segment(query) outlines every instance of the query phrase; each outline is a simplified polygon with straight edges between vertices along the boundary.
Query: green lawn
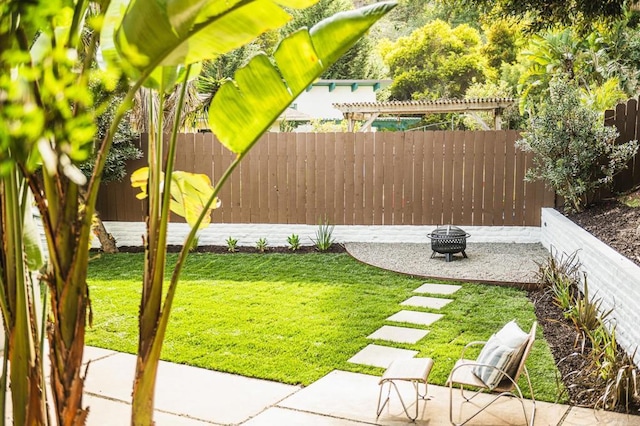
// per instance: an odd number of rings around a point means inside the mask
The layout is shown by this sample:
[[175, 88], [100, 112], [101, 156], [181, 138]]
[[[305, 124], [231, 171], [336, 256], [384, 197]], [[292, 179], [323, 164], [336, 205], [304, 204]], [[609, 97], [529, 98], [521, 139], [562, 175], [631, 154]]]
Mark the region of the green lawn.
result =
[[[399, 303], [414, 295], [412, 291], [426, 280], [381, 270], [358, 262], [345, 254], [195, 254], [190, 255], [182, 275], [162, 356], [164, 360], [286, 383], [307, 385], [336, 369], [380, 375], [382, 369], [351, 364], [346, 361], [371, 342], [367, 336], [386, 323], [385, 318], [401, 310]], [[442, 385], [465, 343], [474, 340], [485, 340], [505, 323], [514, 318], [526, 332], [535, 318], [532, 305], [523, 291], [501, 287], [462, 283], [463, 288], [449, 298], [456, 300], [439, 311], [446, 316], [427, 328], [431, 332], [416, 344], [375, 343], [415, 350], [436, 360], [429, 382]], [[142, 254], [104, 255], [90, 262], [89, 281], [94, 316], [93, 327], [87, 334], [87, 344], [135, 354], [137, 343], [137, 319], [143, 258]], [[538, 338], [528, 362], [537, 399], [553, 401], [557, 395], [556, 370], [550, 351], [539, 328]], [[425, 309], [402, 307], [406, 309], [429, 311]]]

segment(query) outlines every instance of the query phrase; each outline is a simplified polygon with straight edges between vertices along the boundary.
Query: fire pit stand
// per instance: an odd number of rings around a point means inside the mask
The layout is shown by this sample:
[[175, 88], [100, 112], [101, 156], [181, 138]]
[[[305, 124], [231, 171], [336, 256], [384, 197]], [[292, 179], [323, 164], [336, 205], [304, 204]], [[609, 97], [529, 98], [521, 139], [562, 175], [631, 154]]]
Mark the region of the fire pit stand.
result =
[[433, 251], [431, 257], [434, 258], [437, 253], [444, 254], [446, 258], [446, 262], [450, 262], [453, 258], [453, 254], [461, 252], [464, 258], [468, 258], [465, 252], [466, 248], [466, 240], [471, 235], [456, 226], [448, 225], [444, 227], [439, 227], [426, 236], [431, 239], [431, 247]]

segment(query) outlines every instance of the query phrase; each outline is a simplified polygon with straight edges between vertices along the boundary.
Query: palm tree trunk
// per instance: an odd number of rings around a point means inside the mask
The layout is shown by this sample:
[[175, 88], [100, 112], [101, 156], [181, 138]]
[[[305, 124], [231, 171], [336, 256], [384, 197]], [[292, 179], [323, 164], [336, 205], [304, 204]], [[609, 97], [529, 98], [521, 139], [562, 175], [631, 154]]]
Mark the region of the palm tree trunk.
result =
[[102, 251], [109, 254], [118, 253], [118, 249], [116, 243], [116, 239], [109, 233], [107, 231], [102, 220], [97, 213], [93, 220], [93, 233], [98, 239], [100, 243]]

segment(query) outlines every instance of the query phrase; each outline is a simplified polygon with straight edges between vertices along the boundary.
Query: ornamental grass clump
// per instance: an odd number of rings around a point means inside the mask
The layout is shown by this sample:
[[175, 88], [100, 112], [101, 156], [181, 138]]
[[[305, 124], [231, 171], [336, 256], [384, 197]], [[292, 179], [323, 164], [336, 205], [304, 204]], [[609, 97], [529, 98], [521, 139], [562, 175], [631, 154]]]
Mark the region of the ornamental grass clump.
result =
[[312, 238], [312, 240], [317, 249], [322, 252], [329, 250], [335, 241], [332, 235], [334, 229], [334, 225], [330, 225], [325, 221], [324, 223], [320, 223], [318, 228], [316, 232], [316, 239]]
[[[572, 357], [579, 357], [584, 360], [583, 367], [570, 372], [565, 378], [571, 377], [571, 381], [581, 384], [585, 390], [576, 395], [581, 401], [588, 400], [597, 408], [612, 410], [623, 408], [628, 412], [633, 402], [639, 401], [637, 369], [633, 361], [635, 354], [629, 355], [617, 344], [615, 323], [610, 320], [614, 309], [604, 310], [602, 298], [590, 297], [586, 273], [579, 274], [581, 264], [577, 258], [577, 252], [567, 255], [556, 256], [552, 249], [551, 256], [544, 262], [539, 264], [538, 278], [539, 288], [549, 290], [555, 304], [561, 308], [565, 318], [573, 323], [576, 331], [575, 352], [560, 362]], [[582, 294], [577, 288], [583, 288]]]
[[566, 201], [565, 210], [578, 212], [583, 210], [595, 190], [611, 183], [615, 174], [627, 167], [627, 162], [637, 153], [638, 141], [632, 141], [618, 145], [614, 144], [618, 134], [615, 128], [604, 126], [601, 114], [581, 102], [579, 89], [575, 83], [561, 78], [555, 78], [550, 84], [548, 102], [531, 115], [529, 131], [525, 132], [522, 139], [517, 142], [517, 146], [524, 151], [534, 153], [533, 166], [527, 172], [526, 181], [542, 180]]

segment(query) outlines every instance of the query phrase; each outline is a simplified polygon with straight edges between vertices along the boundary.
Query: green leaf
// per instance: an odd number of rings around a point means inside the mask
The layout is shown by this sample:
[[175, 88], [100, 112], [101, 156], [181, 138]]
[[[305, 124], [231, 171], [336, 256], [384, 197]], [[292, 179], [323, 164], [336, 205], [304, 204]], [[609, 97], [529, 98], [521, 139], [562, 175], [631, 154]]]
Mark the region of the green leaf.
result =
[[105, 20], [101, 40], [103, 56], [108, 64], [117, 65], [134, 78], [150, 75], [158, 66], [184, 66], [207, 59], [211, 59], [235, 49], [251, 41], [264, 32], [281, 27], [292, 17], [279, 5], [302, 7], [316, 2], [318, 0], [290, 1], [276, 2], [268, 0], [238, 1], [222, 2], [211, 0], [177, 0], [169, 1], [147, 0], [113, 0], [109, 6]]
[[214, 97], [209, 113], [209, 126], [224, 146], [236, 154], [245, 153], [299, 94], [328, 68], [345, 52], [379, 19], [395, 7], [396, 2], [384, 2], [351, 11], [339, 13], [328, 19], [322, 21], [309, 31], [302, 29], [283, 40], [274, 53], [277, 68], [272, 65], [264, 55], [258, 55], [236, 73], [236, 81], [226, 81]]
[[[213, 193], [214, 189], [208, 176], [204, 174], [198, 174], [181, 171], [175, 171], [172, 173], [171, 194], [171, 202], [170, 209], [176, 214], [184, 218], [190, 226], [194, 226], [205, 205]], [[149, 173], [149, 167], [142, 167], [131, 174], [131, 185], [135, 188], [140, 188], [141, 192], [135, 196], [139, 199], [143, 199], [148, 196], [147, 189]], [[200, 225], [201, 229], [209, 225], [210, 221], [210, 215], [206, 215]], [[208, 210], [212, 210], [220, 206], [219, 200], [214, 200], [212, 207]], [[159, 178], [163, 181], [163, 175]]]
[[23, 241], [27, 266], [31, 271], [35, 271], [41, 268], [44, 264], [44, 259], [41, 244], [40, 234], [30, 208], [26, 208], [23, 227]]
[[[172, 174], [171, 197], [172, 195], [171, 209], [173, 212], [185, 218], [188, 224], [193, 227], [207, 202], [213, 193], [214, 189], [208, 176], [204, 174], [197, 174], [181, 171], [177, 171]], [[201, 229], [207, 227], [210, 222], [210, 213], [204, 217], [199, 227]], [[219, 207], [219, 202], [214, 200], [213, 206], [210, 210]]]

